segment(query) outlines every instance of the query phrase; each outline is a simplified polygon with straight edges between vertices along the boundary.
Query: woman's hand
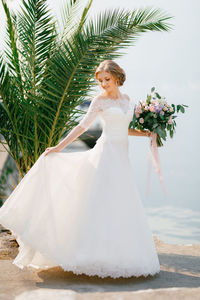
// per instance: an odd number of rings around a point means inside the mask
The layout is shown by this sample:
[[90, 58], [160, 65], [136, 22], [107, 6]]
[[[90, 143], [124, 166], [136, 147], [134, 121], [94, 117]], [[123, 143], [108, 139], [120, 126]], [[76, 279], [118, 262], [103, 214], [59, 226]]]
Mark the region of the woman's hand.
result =
[[131, 127], [128, 131], [129, 136], [130, 135], [139, 136], [143, 136], [150, 137], [151, 135], [151, 131], [147, 130], [142, 130], [134, 129], [134, 131]]
[[146, 135], [147, 137], [151, 137], [152, 133], [151, 131], [147, 130], [146, 131]]
[[45, 152], [45, 156], [53, 152], [59, 152], [60, 151], [58, 147], [56, 146], [52, 147], [50, 147], [46, 148]]

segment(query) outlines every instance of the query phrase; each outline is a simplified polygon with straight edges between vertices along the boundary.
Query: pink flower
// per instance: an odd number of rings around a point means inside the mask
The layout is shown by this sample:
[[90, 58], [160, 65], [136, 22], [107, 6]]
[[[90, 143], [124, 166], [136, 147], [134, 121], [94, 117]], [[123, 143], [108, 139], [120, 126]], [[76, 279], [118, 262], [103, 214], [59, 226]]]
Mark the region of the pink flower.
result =
[[172, 124], [173, 120], [172, 122], [172, 117], [171, 115], [168, 121], [168, 124]]
[[154, 106], [150, 106], [150, 110], [151, 112], [155, 112], [155, 110]]
[[138, 118], [140, 117], [140, 114], [137, 113], [135, 114], [137, 119]]
[[141, 108], [137, 107], [136, 112], [138, 114], [142, 113], [142, 112]]
[[142, 125], [144, 123], [144, 119], [142, 118], [140, 118], [139, 121]]
[[160, 111], [160, 115], [164, 115], [164, 111]]

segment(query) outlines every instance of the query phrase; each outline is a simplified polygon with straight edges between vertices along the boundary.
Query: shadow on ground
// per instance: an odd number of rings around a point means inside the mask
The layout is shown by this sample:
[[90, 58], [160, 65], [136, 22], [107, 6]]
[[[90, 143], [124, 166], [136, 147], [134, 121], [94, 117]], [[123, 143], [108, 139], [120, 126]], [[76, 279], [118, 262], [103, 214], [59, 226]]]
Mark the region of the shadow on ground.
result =
[[112, 277], [101, 278], [97, 276], [88, 276], [83, 274], [79, 275], [76, 275], [72, 272], [63, 271], [61, 267], [56, 267], [46, 270], [38, 272], [37, 275], [44, 281], [36, 283], [37, 288], [42, 288], [69, 289], [79, 293], [103, 292], [136, 291], [140, 290], [177, 287], [187, 287], [194, 288], [200, 286], [200, 257], [171, 254], [159, 254], [159, 258], [161, 266], [161, 272], [153, 276], [148, 276], [146, 277], [142, 276], [138, 277], [122, 278], [113, 279]]

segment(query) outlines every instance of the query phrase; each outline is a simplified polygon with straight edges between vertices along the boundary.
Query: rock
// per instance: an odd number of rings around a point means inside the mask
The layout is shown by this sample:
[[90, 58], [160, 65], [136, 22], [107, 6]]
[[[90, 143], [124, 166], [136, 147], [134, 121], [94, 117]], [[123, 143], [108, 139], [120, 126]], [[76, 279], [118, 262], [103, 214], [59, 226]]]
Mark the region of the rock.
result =
[[13, 259], [15, 258], [18, 252], [18, 248], [19, 246], [16, 240], [13, 236], [10, 230], [7, 229], [0, 225], [0, 260], [4, 260]]

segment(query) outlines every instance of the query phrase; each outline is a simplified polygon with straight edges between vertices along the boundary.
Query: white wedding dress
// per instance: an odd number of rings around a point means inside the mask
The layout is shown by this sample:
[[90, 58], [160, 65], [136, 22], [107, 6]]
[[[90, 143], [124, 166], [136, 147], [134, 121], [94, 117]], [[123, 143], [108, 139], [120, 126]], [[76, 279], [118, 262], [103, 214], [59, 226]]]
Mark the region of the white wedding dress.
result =
[[94, 97], [87, 112], [78, 125], [88, 129], [96, 117], [100, 116], [103, 129], [100, 137], [93, 148], [85, 151], [65, 153], [51, 153], [45, 157], [43, 152], [36, 162], [8, 198], [0, 209], [0, 223], [5, 227], [11, 230], [19, 245], [19, 252], [13, 262], [18, 268], [29, 267], [44, 269], [60, 265], [65, 271], [72, 271], [76, 274], [98, 275], [100, 277], [110, 276], [114, 278], [124, 277], [153, 275], [160, 272], [160, 265], [151, 231], [137, 189], [129, 157], [128, 132], [128, 127], [133, 115], [133, 102], [126, 99], [98, 99]]

